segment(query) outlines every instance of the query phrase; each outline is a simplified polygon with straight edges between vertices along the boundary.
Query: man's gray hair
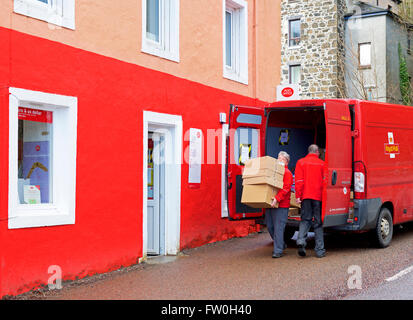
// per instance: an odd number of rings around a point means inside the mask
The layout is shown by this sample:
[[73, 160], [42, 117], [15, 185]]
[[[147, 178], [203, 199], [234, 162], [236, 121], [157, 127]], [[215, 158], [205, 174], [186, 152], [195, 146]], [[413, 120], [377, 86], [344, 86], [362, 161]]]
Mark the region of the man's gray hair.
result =
[[318, 152], [319, 151], [319, 147], [315, 144], [313, 144], [309, 146], [308, 151], [310, 153], [314, 154]]
[[283, 151], [280, 151], [278, 155], [278, 156], [282, 156], [287, 159], [288, 162], [290, 162], [290, 156], [287, 152]]

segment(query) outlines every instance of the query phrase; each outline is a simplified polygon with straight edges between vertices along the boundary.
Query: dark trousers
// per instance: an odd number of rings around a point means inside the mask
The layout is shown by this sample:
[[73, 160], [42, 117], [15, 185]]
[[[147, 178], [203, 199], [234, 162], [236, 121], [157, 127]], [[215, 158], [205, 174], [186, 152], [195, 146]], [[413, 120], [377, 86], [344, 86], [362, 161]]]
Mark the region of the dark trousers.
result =
[[322, 221], [321, 212], [322, 206], [322, 202], [320, 201], [309, 199], [304, 199], [301, 204], [301, 219], [299, 227], [299, 232], [297, 240], [297, 245], [300, 246], [301, 245], [305, 247], [307, 245], [306, 241], [307, 233], [313, 225], [315, 236], [315, 249], [317, 256], [325, 253], [324, 243], [324, 239]]
[[280, 254], [283, 252], [285, 243], [284, 242], [284, 232], [288, 217], [288, 213], [289, 209], [287, 208], [273, 208], [269, 209], [266, 209], [265, 218], [268, 231], [274, 241], [274, 245], [273, 254]]

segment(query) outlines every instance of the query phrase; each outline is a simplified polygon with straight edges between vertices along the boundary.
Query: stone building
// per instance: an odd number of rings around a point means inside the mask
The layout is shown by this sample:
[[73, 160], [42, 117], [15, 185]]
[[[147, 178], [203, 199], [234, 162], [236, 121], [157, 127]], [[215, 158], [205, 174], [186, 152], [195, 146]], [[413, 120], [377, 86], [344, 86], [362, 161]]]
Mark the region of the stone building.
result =
[[[346, 0], [282, 0], [281, 7], [282, 30], [281, 35], [281, 84], [299, 84], [302, 99], [333, 98], [356, 98], [401, 103], [400, 98], [394, 88], [400, 88], [398, 77], [398, 60], [397, 49], [391, 41], [391, 35], [397, 28], [397, 14], [401, 0], [368, 0], [364, 1]], [[376, 48], [376, 61], [386, 60], [386, 67], [381, 77], [385, 80], [374, 85], [368, 84], [368, 88], [355, 89], [354, 80], [349, 75], [349, 60], [350, 52], [358, 62], [364, 49], [368, 50], [368, 46], [362, 46], [362, 51], [356, 49], [354, 54], [349, 48], [349, 44], [354, 45], [353, 41], [358, 41], [355, 47], [368, 43]], [[411, 60], [410, 37], [408, 33], [402, 33], [398, 30], [398, 38], [403, 39], [402, 46], [407, 56], [407, 60]], [[370, 36], [375, 28], [374, 22], [378, 14], [386, 16], [383, 21], [383, 33], [376, 36], [373, 41]], [[355, 27], [351, 23], [355, 21], [354, 17], [362, 17], [364, 22]], [[362, 79], [367, 71], [357, 66], [357, 73]], [[369, 93], [363, 95], [355, 94], [359, 92]], [[393, 89], [393, 93], [389, 93], [389, 87]], [[374, 53], [371, 49], [369, 55]], [[350, 83], [353, 89], [349, 89]]]
[[340, 96], [339, 86], [343, 81], [343, 74], [341, 64], [343, 52], [344, 18], [346, 11], [345, 1], [337, 0], [282, 0], [281, 7], [282, 25], [281, 40], [282, 59], [281, 68], [281, 84], [290, 84], [297, 83], [301, 86], [301, 98], [336, 98]]

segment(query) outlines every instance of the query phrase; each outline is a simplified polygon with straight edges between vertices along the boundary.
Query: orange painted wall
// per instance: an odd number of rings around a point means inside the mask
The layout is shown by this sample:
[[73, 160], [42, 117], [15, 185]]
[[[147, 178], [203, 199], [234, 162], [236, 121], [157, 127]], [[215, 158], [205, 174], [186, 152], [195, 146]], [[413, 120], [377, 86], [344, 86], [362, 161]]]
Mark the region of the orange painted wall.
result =
[[141, 52], [141, 29], [142, 25], [141, 0], [124, 0], [120, 1], [106, 0], [76, 0], [76, 29], [72, 30], [56, 27], [45, 22], [14, 13], [13, 8], [13, 0], [0, 0], [0, 26], [8, 28], [114, 58], [146, 67], [227, 91], [270, 102], [275, 101], [275, 88], [280, 82], [280, 69], [281, 57], [280, 40], [281, 24], [279, 0], [248, 0], [249, 21], [249, 84], [247, 85], [223, 78], [222, 0], [180, 0], [180, 62], [178, 63], [153, 56]]

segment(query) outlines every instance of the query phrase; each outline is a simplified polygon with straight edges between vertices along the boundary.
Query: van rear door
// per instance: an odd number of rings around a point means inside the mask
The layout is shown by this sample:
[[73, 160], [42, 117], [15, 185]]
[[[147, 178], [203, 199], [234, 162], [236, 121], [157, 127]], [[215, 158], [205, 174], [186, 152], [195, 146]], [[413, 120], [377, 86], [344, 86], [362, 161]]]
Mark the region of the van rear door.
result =
[[265, 133], [266, 119], [263, 108], [231, 105], [229, 119], [229, 133], [227, 141], [227, 193], [229, 220], [253, 219], [262, 217], [264, 213], [263, 209], [252, 208], [241, 203], [242, 189], [242, 178], [243, 168], [246, 160], [263, 156], [265, 143]]
[[352, 161], [351, 124], [350, 109], [349, 104], [344, 101], [328, 101], [324, 103], [326, 126], [326, 177], [325, 186], [323, 194], [323, 210], [322, 216], [325, 227], [345, 224], [347, 220], [347, 215], [349, 211], [350, 193], [352, 174]]

